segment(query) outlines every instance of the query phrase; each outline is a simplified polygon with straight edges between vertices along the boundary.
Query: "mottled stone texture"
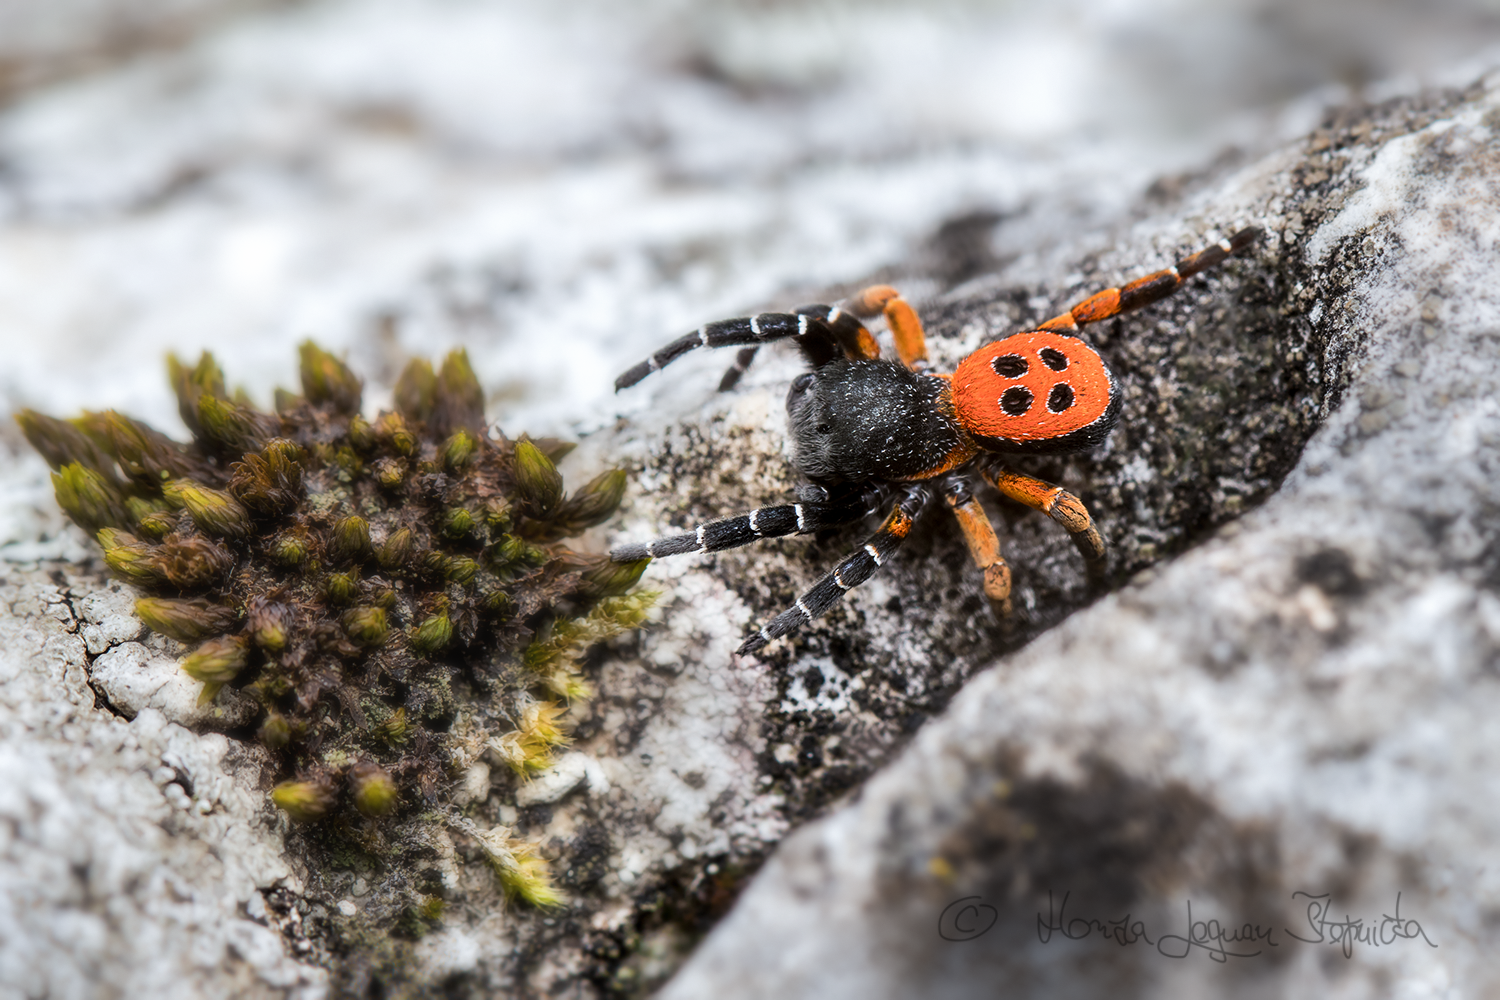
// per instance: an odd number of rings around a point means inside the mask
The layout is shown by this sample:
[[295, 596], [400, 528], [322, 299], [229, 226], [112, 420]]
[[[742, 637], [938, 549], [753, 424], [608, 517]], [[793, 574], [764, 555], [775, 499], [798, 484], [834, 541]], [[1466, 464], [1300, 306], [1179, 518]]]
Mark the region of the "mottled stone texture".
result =
[[[1169, 257], [1207, 227], [1257, 223], [1269, 230], [1261, 249], [1161, 308], [1111, 326], [1096, 339], [1127, 385], [1126, 417], [1106, 450], [1047, 470], [1094, 502], [1128, 583], [974, 677], [896, 760], [832, 814], [792, 834], [664, 993], [664, 997], [1266, 996], [1492, 995], [1500, 986], [1493, 955], [1500, 904], [1497, 713], [1500, 709], [1500, 468], [1500, 78], [1470, 88], [1337, 113], [1304, 141], [1204, 186], [1189, 200], [1143, 222], [1107, 257], [1079, 263], [1080, 289]], [[1032, 518], [1017, 525], [1008, 548], [1048, 622], [1082, 603], [1065, 548]], [[987, 283], [959, 290], [930, 316], [976, 338], [1034, 316], [1032, 290]], [[911, 556], [888, 579], [909, 620], [951, 629], [933, 569]], [[851, 600], [842, 626], [867, 625], [856, 639], [815, 631], [803, 643], [885, 647], [895, 610]], [[1328, 895], [1328, 921], [1365, 920], [1347, 955], [1333, 927], [1313, 928], [1301, 893]], [[759, 618], [787, 593], [775, 576], [740, 586]], [[1249, 935], [1215, 957], [1212, 925], [1197, 927], [1209, 948], [1183, 944], [1193, 919]], [[930, 560], [963, 575], [945, 532]]]
[[148, 4], [135, 0], [10, 0], [0, 11], [0, 105], [15, 97], [19, 92], [118, 63], [148, 51], [178, 46], [233, 16], [258, 7], [274, 6], [287, 0], [152, 0]]
[[159, 657], [162, 640], [131, 641], [140, 630], [120, 625], [131, 604], [120, 586], [64, 569], [51, 573], [0, 568], [0, 682], [0, 972], [0, 997], [196, 998], [205, 996], [304, 997], [323, 995], [326, 971], [291, 960], [282, 936], [270, 928], [263, 890], [299, 888], [269, 831], [275, 823], [254, 778], [259, 768], [222, 735], [199, 736], [168, 719], [147, 698], [127, 718], [110, 712], [89, 674], [110, 657]]

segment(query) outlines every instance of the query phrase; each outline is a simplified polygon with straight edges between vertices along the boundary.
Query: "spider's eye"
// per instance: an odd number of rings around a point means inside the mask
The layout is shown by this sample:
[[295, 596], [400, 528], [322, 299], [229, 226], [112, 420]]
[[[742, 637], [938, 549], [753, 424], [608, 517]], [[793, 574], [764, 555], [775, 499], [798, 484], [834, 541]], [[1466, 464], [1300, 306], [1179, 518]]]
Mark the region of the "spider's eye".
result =
[[801, 393], [806, 391], [816, 380], [815, 373], [807, 372], [798, 376], [791, 384], [791, 391], [794, 393]]

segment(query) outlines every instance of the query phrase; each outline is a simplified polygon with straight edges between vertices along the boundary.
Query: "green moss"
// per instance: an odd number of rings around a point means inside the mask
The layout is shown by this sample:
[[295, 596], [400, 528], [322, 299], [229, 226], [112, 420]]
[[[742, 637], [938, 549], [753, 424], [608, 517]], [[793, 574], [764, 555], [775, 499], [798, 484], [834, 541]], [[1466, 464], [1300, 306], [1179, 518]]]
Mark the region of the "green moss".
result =
[[[59, 505], [98, 540], [110, 568], [143, 593], [136, 608], [148, 627], [195, 647], [181, 662], [210, 701], [228, 686], [260, 704], [260, 717], [247, 727], [271, 754], [278, 772], [271, 800], [315, 840], [327, 863], [387, 863], [404, 849], [422, 850], [423, 831], [441, 815], [452, 775], [485, 746], [504, 747], [519, 774], [540, 770], [566, 738], [557, 701], [587, 696], [577, 665], [587, 646], [639, 624], [650, 596], [618, 596], [639, 573], [572, 553], [561, 542], [613, 513], [625, 485], [622, 472], [606, 473], [568, 497], [554, 462], [564, 450], [554, 442], [513, 442], [485, 426], [482, 391], [463, 352], [451, 353], [438, 369], [422, 360], [409, 366], [396, 385], [396, 410], [367, 419], [360, 414], [361, 382], [341, 361], [309, 342], [300, 347], [301, 394], [278, 391], [275, 414], [226, 393], [223, 374], [208, 353], [192, 367], [170, 357], [169, 378], [194, 440], [183, 444], [116, 412], [92, 413], [70, 422], [27, 411], [16, 417], [28, 439], [53, 467]], [[507, 895], [540, 906], [558, 902], [544, 862], [530, 844], [489, 836], [485, 849]], [[429, 892], [412, 895], [406, 907], [416, 928], [441, 919], [442, 900]]]

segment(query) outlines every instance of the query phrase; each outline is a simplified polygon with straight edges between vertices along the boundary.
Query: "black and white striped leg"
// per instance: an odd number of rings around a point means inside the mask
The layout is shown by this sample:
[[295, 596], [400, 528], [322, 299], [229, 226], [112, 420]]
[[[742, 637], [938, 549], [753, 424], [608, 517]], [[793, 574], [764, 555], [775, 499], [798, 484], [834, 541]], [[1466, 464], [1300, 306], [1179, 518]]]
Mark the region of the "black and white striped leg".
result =
[[710, 323], [670, 343], [617, 378], [616, 391], [635, 385], [650, 373], [663, 367], [690, 351], [700, 347], [753, 346], [793, 337], [808, 361], [816, 367], [843, 353], [851, 357], [878, 357], [878, 344], [854, 315], [835, 307], [820, 304], [800, 307], [793, 313], [767, 313]]
[[734, 364], [726, 371], [721, 380], [718, 391], [723, 392], [731, 391], [738, 383], [750, 366], [759, 350], [758, 346], [744, 348], [738, 352]]
[[[795, 313], [766, 313], [709, 323], [695, 331], [677, 339], [628, 370], [616, 380], [616, 391], [634, 385], [651, 372], [658, 370], [691, 350], [701, 347], [710, 347], [757, 345], [784, 338], [805, 336], [814, 330], [814, 324], [818, 318], [817, 313], [800, 311]], [[828, 307], [816, 307], [826, 312]]]
[[824, 528], [846, 524], [860, 519], [869, 507], [862, 497], [856, 494], [825, 502], [806, 502], [759, 508], [746, 514], [701, 525], [691, 532], [659, 538], [648, 542], [622, 545], [611, 550], [610, 560], [623, 563], [688, 553], [707, 553], [742, 546], [761, 539], [808, 533]]
[[746, 639], [736, 652], [740, 654], [753, 653], [775, 640], [803, 626], [826, 611], [842, 597], [844, 593], [867, 580], [894, 552], [906, 538], [912, 526], [930, 497], [928, 487], [914, 485], [907, 488], [879, 529], [866, 540], [858, 550], [797, 599], [794, 604]]

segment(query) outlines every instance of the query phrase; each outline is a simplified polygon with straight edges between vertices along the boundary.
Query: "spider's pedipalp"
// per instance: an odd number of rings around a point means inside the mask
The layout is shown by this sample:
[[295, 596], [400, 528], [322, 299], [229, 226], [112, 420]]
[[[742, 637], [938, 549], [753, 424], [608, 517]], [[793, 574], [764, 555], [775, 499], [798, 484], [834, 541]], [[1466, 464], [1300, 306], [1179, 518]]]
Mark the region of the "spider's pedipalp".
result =
[[921, 371], [928, 368], [928, 360], [924, 329], [917, 314], [896, 289], [888, 285], [874, 285], [866, 288], [847, 301], [846, 309], [861, 319], [884, 315], [901, 361], [909, 369]]
[[928, 487], [919, 484], [907, 486], [880, 528], [851, 555], [795, 600], [791, 606], [746, 639], [736, 652], [740, 654], [753, 653], [778, 638], [803, 626], [826, 611], [849, 590], [866, 581], [902, 543], [930, 497]]
[[624, 563], [679, 554], [713, 552], [746, 545], [761, 539], [808, 533], [824, 528], [842, 525], [860, 519], [866, 511], [867, 505], [862, 494], [855, 493], [827, 502], [804, 502], [759, 508], [742, 515], [700, 525], [692, 531], [660, 538], [644, 543], [631, 543], [611, 549], [611, 561]]

